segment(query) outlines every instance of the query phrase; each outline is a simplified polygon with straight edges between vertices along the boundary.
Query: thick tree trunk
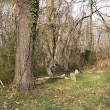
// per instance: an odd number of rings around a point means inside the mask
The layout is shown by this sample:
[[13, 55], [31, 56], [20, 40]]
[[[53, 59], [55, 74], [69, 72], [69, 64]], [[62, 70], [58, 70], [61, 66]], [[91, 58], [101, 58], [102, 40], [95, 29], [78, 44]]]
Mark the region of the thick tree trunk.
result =
[[28, 91], [32, 86], [32, 76], [31, 71], [32, 55], [32, 42], [31, 33], [30, 35], [31, 31], [31, 30], [29, 26], [30, 18], [31, 18], [29, 8], [30, 10], [30, 0], [22, 0], [22, 1], [20, 0], [19, 3], [19, 19], [18, 28], [19, 26], [18, 35], [19, 33], [17, 40], [17, 45], [16, 62], [16, 67], [14, 80], [14, 84], [18, 86], [20, 90], [24, 91]]

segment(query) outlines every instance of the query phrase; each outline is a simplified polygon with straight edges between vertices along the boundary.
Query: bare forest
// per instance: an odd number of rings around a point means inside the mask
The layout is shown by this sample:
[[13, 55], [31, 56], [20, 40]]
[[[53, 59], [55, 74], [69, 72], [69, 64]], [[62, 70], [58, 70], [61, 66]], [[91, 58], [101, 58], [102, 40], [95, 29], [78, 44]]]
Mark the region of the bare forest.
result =
[[[36, 87], [39, 94], [45, 91], [50, 87], [54, 85], [57, 89], [53, 88], [57, 91], [58, 87], [55, 85], [63, 85], [61, 88], [66, 84], [69, 86], [74, 83], [75, 87], [82, 83], [82, 87], [84, 82], [81, 81], [86, 80], [86, 76], [90, 82], [93, 82], [91, 78], [95, 75], [105, 75], [105, 77], [109, 79], [105, 84], [110, 84], [110, 22], [110, 0], [0, 0], [0, 88], [2, 93], [7, 89], [12, 91], [14, 90], [21, 91], [25, 93], [28, 91], [34, 91], [35, 93]], [[109, 110], [110, 104], [104, 106], [103, 102], [91, 109], [87, 105], [88, 109], [85, 108], [81, 105], [78, 109], [76, 105], [73, 109], [69, 106], [66, 106], [66, 108], [56, 108], [59, 106], [57, 105], [55, 110]], [[28, 110], [54, 110], [54, 106], [49, 103], [46, 108], [39, 105], [37, 109], [31, 108]], [[10, 109], [8, 102], [5, 110], [20, 110], [20, 108], [18, 109]], [[5, 104], [6, 101], [1, 104], [3, 110], [4, 110]], [[49, 87], [42, 87], [42, 85], [50, 84]], [[107, 85], [107, 90], [110, 90], [110, 86]], [[49, 90], [46, 92], [52, 94]], [[62, 94], [58, 93], [60, 97], [60, 99]], [[69, 93], [63, 93], [69, 96]], [[44, 96], [44, 103], [46, 100]], [[62, 100], [58, 99], [63, 103]], [[86, 89], [84, 85], [84, 90]], [[16, 100], [16, 104], [18, 103]], [[95, 85], [96, 83], [92, 84]], [[26, 108], [22, 109], [25, 110]]]

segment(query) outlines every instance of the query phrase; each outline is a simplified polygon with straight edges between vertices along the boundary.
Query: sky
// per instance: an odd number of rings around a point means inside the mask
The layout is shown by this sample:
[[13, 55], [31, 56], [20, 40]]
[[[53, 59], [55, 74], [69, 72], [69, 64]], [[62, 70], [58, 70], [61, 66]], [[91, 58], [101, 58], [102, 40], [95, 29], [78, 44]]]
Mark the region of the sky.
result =
[[[82, 0], [74, 0], [78, 3], [74, 3], [72, 13], [73, 16], [77, 18], [78, 17], [79, 19], [79, 15], [80, 17], [82, 13], [86, 13], [84, 14], [88, 15], [90, 11], [89, 4], [89, 0], [85, 0], [85, 2], [78, 2]], [[110, 0], [96, 0], [97, 2], [96, 6], [98, 6], [96, 7], [101, 9], [99, 11], [104, 14], [108, 14], [106, 15], [110, 16]], [[99, 19], [97, 15], [95, 14], [93, 14], [93, 20], [95, 20]], [[104, 8], [99, 8], [102, 7]], [[93, 9], [95, 9], [94, 7]]]

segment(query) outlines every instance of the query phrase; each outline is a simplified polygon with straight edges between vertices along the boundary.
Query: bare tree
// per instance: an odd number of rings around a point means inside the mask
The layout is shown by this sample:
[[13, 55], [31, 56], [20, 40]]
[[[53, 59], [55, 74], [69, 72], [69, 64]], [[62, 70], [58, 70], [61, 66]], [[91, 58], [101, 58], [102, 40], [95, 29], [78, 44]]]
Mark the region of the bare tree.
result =
[[92, 21], [93, 23], [92, 19], [93, 7], [93, 0], [89, 0], [90, 6], [90, 22], [89, 35], [89, 49], [91, 50], [95, 50], [93, 49], [94, 47], [94, 41], [92, 31], [93, 30], [92, 27]]

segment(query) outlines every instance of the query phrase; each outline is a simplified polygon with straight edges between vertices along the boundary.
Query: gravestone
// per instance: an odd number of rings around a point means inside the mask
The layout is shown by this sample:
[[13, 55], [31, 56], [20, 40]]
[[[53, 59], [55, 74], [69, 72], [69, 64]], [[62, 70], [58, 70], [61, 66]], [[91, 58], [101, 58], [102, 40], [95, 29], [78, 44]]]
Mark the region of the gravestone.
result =
[[75, 76], [77, 74], [79, 74], [79, 72], [76, 68], [74, 72]]
[[77, 69], [75, 71], [70, 73], [70, 79], [75, 81], [76, 83], [76, 75], [80, 73], [79, 72]]
[[53, 74], [50, 69], [51, 68], [46, 68], [46, 70], [49, 76], [52, 77], [53, 75]]
[[71, 72], [70, 75], [70, 79], [76, 82], [76, 76], [74, 72]]

